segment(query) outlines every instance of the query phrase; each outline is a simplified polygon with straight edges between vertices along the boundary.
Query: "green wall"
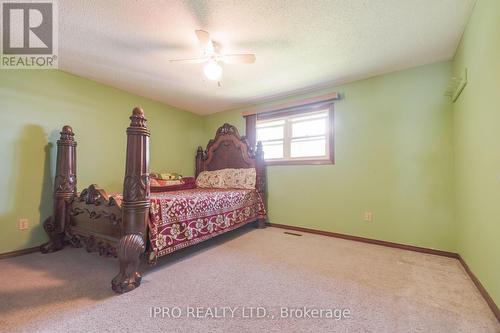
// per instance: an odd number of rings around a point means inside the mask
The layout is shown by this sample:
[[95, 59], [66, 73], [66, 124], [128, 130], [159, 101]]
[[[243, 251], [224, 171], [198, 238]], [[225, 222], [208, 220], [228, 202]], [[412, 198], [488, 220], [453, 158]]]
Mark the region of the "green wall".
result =
[[455, 122], [456, 209], [458, 238], [458, 251], [488, 291], [497, 304], [500, 305], [500, 107], [498, 100], [500, 93], [500, 0], [479, 0], [470, 19], [453, 63], [453, 69], [456, 74], [460, 74], [464, 68], [468, 68], [468, 83], [453, 107]]
[[[45, 241], [46, 237], [40, 222], [51, 214], [53, 178], [55, 165], [55, 142], [63, 125], [70, 124], [76, 133], [77, 146], [78, 186], [79, 190], [95, 182], [106, 190], [120, 192], [123, 183], [126, 137], [125, 130], [128, 125], [132, 108], [138, 105], [144, 108], [151, 131], [151, 169], [176, 171], [190, 175], [194, 173], [194, 156], [196, 148], [204, 138], [202, 117], [85, 79], [57, 71], [33, 70], [0, 70], [0, 156], [1, 160], [0, 185], [0, 253], [36, 246]], [[30, 230], [18, 231], [19, 218], [29, 218]]]
[[[495, 98], [500, 92], [500, 0], [478, 0], [453, 62], [441, 62], [351, 83], [314, 93], [340, 92], [343, 98], [335, 103], [335, 165], [311, 166], [269, 166], [268, 171], [269, 193], [269, 213], [271, 222], [324, 230], [456, 252], [460, 253], [497, 303], [500, 304], [500, 222], [500, 206], [497, 201], [500, 196], [500, 153], [497, 147], [500, 140], [500, 110]], [[193, 174], [195, 147], [213, 137], [216, 128], [226, 121], [237, 125], [243, 135], [244, 123], [242, 109], [223, 112], [203, 117], [60, 71], [18, 71], [2, 70], [0, 74], [0, 190], [0, 253], [36, 246], [47, 240], [40, 222], [51, 214], [55, 145], [61, 127], [66, 124], [73, 126], [78, 144], [78, 186], [80, 190], [91, 183], [96, 183], [110, 192], [121, 191], [124, 169], [125, 133], [131, 109], [138, 104], [144, 108], [151, 128], [151, 169]], [[443, 94], [452, 73], [459, 74], [468, 67], [468, 84], [454, 105]], [[18, 231], [19, 218], [29, 218], [30, 230]], [[266, 106], [311, 96], [306, 94], [274, 101]], [[375, 213], [373, 222], [362, 221], [365, 210]]]
[[[443, 95], [451, 74], [451, 62], [442, 62], [339, 86], [328, 91], [339, 91], [343, 96], [341, 100], [335, 103], [335, 165], [311, 166], [268, 166], [269, 206], [270, 222], [298, 226], [451, 251], [455, 251], [453, 164], [453, 136], [451, 101]], [[237, 125], [243, 134], [245, 122], [241, 116], [242, 109], [209, 115], [205, 119], [206, 138], [213, 137], [217, 127], [226, 122]], [[363, 217], [365, 211], [373, 211], [374, 217], [373, 222], [364, 222]]]

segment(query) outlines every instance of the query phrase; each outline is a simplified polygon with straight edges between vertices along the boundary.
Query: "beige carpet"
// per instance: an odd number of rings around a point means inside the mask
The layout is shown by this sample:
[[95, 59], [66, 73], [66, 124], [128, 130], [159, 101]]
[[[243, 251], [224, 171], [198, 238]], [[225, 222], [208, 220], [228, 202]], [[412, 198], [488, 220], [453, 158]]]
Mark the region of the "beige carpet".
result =
[[[110, 281], [117, 269], [117, 260], [86, 253], [83, 249], [68, 248], [50, 255], [34, 254], [0, 261], [0, 331], [49, 332], [280, 332], [500, 332], [499, 324], [458, 262], [452, 259], [304, 233], [302, 237], [287, 235], [281, 229], [269, 228], [259, 230], [249, 227], [162, 258], [155, 268], [145, 268], [142, 286], [133, 292], [118, 296], [109, 289]], [[338, 320], [331, 318], [313, 319], [304, 318], [286, 319], [279, 317], [281, 308], [333, 309], [350, 310], [350, 317]], [[204, 307], [204, 315], [210, 314], [206, 307], [235, 307], [234, 317], [197, 319], [187, 318], [187, 313], [196, 307]], [[150, 318], [151, 307], [179, 307], [182, 312], [180, 318]], [[244, 306], [248, 314], [251, 306], [264, 308], [268, 318], [242, 318]]]

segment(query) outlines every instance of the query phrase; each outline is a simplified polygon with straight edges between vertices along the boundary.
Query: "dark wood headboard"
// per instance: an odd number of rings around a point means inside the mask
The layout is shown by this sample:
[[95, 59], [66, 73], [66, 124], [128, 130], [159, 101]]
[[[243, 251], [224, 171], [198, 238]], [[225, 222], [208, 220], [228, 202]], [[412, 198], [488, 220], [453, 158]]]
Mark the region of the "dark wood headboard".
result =
[[263, 157], [262, 143], [258, 142], [257, 147], [250, 147], [248, 141], [243, 137], [239, 135], [237, 128], [232, 125], [226, 123], [218, 129], [214, 138], [209, 141], [204, 152], [201, 146], [197, 149], [196, 160], [196, 177], [203, 171], [211, 171], [229, 168], [255, 168], [257, 176], [256, 183], [256, 189], [264, 195], [266, 187], [266, 178], [265, 165]]

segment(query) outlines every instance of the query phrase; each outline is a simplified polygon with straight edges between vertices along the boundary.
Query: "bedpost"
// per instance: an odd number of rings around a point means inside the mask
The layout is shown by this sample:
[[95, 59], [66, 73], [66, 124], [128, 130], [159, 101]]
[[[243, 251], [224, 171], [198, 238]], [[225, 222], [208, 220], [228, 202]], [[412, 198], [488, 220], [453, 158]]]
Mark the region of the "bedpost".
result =
[[141, 280], [141, 276], [138, 270], [141, 255], [145, 250], [145, 244], [148, 220], [150, 188], [149, 181], [149, 139], [150, 133], [146, 125], [146, 121], [143, 110], [138, 107], [134, 108], [131, 118], [131, 123], [127, 130], [126, 165], [123, 191], [122, 212], [122, 236], [117, 247], [117, 251], [119, 262], [119, 274], [112, 279], [112, 288], [115, 292], [120, 293], [131, 291], [140, 285]]
[[[262, 142], [258, 141], [255, 153], [256, 167], [256, 188], [265, 204], [267, 210], [266, 190], [267, 186], [266, 181], [267, 181], [266, 172]], [[266, 219], [258, 219], [258, 228], [264, 228], [266, 224]]]
[[195, 177], [196, 177], [203, 171], [202, 168], [203, 150], [204, 149], [200, 146], [198, 146], [196, 157], [196, 161], [195, 168], [196, 168], [195, 173]]
[[48, 218], [44, 221], [43, 226], [50, 239], [48, 243], [42, 245], [40, 249], [42, 253], [48, 253], [60, 250], [64, 245], [64, 237], [65, 227], [69, 220], [69, 215], [66, 201], [76, 194], [76, 147], [77, 143], [74, 140], [74, 134], [72, 128], [66, 124], [60, 133], [60, 138], [57, 142], [57, 150], [56, 171], [54, 183], [54, 192], [53, 197], [54, 201], [53, 208], [53, 215]]

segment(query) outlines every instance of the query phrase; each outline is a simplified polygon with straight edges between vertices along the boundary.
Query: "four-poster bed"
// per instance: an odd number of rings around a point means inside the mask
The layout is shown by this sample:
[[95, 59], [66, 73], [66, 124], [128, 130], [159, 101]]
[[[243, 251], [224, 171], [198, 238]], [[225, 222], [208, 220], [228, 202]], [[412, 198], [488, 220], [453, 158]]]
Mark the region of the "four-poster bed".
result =
[[131, 291], [140, 285], [141, 277], [138, 268], [142, 254], [148, 251], [149, 263], [154, 263], [157, 258], [184, 247], [192, 245], [239, 227], [255, 220], [260, 228], [265, 227], [266, 215], [264, 204], [266, 177], [262, 148], [260, 144], [254, 149], [244, 137], [240, 137], [235, 127], [226, 123], [217, 130], [215, 138], [209, 141], [206, 150], [198, 147], [196, 158], [196, 176], [203, 172], [229, 169], [254, 170], [254, 189], [204, 188], [157, 193], [150, 192], [149, 157], [149, 139], [150, 135], [142, 109], [135, 108], [130, 118], [131, 123], [127, 130], [126, 165], [122, 195], [110, 195], [96, 185], [92, 185], [77, 194], [76, 157], [76, 144], [71, 126], [64, 126], [57, 144], [57, 158], [54, 191], [53, 215], [43, 223], [51, 241], [41, 247], [42, 252], [47, 253], [60, 250], [68, 243], [76, 247], [85, 246], [89, 252], [97, 251], [103, 255], [119, 257], [119, 274], [112, 279], [112, 289], [119, 293]]

